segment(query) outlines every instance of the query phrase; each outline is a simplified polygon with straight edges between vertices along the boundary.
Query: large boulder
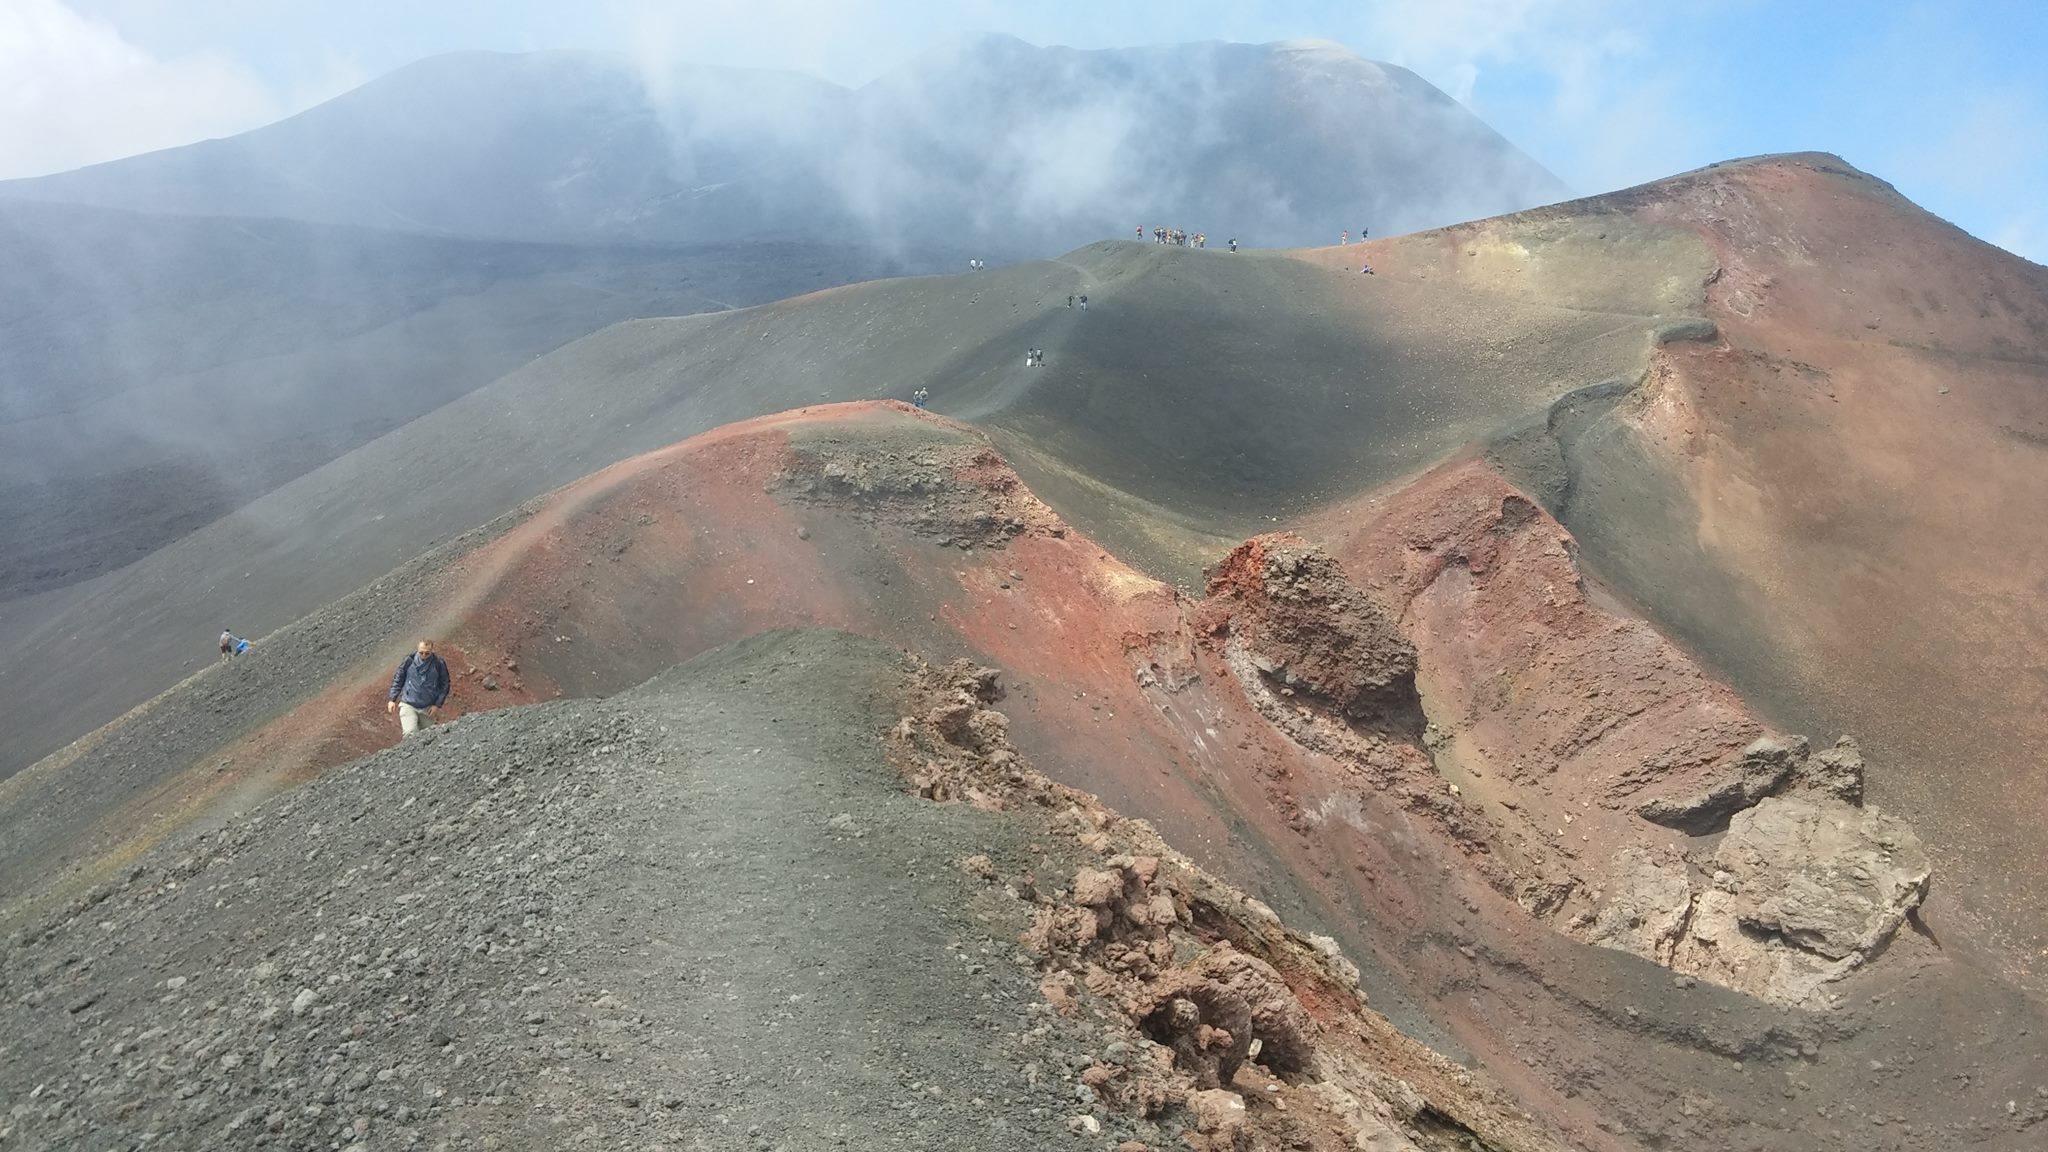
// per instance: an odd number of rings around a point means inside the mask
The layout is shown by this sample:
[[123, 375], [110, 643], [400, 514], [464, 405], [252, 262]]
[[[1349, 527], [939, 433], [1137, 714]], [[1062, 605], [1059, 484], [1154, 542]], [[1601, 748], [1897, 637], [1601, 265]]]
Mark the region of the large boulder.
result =
[[1695, 899], [1691, 921], [1672, 961], [1675, 967], [1776, 1002], [1817, 1007], [1825, 1003], [1821, 989], [1882, 949], [1925, 895], [1931, 872], [1927, 858], [1910, 826], [1879, 811], [1839, 802], [1771, 798], [1735, 815], [1711, 862], [1716, 870]]

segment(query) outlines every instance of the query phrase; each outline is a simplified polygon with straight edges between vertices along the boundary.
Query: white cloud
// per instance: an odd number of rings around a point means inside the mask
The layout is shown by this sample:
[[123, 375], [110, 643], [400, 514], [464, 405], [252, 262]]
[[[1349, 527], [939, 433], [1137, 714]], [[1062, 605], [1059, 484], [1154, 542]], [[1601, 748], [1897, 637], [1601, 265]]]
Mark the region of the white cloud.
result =
[[160, 59], [129, 42], [112, 23], [82, 15], [59, 0], [0, 0], [0, 178], [40, 175], [205, 138], [239, 132], [274, 119], [286, 110], [278, 96], [246, 69], [223, 57], [202, 54]]
[[1642, 51], [1640, 41], [1618, 30], [1629, 7], [1612, 0], [1436, 0], [1427, 4], [1390, 3], [1373, 6], [1366, 22], [1373, 40], [1367, 53], [1392, 60], [1431, 78], [1462, 103], [1472, 101], [1481, 73], [1491, 68], [1535, 66], [1548, 73], [1558, 86], [1560, 104], [1584, 104], [1600, 72], [1615, 60]]
[[1671, 54], [1654, 50], [1643, 7], [1620, 0], [1435, 0], [1427, 4], [1390, 3], [1374, 6], [1367, 18], [1367, 54], [1401, 64], [1436, 83], [1550, 166], [1580, 191], [1595, 192], [1659, 177], [1691, 164], [1699, 127], [1683, 96], [1683, 82]]

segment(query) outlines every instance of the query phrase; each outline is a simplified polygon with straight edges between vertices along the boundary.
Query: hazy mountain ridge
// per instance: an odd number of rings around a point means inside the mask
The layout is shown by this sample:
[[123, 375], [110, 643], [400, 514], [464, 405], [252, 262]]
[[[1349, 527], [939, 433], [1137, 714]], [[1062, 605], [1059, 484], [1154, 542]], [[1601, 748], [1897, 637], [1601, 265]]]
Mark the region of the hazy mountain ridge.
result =
[[425, 236], [277, 219], [171, 217], [75, 205], [0, 201], [0, 599], [74, 582], [130, 562], [330, 459], [594, 329], [619, 320], [743, 306], [896, 270], [885, 260], [829, 245], [566, 246]]
[[1328, 242], [1340, 230], [1404, 231], [1527, 207], [1565, 194], [1555, 178], [1438, 90], [1412, 74], [1321, 43], [1203, 44], [1107, 51], [1043, 48], [995, 36], [957, 55], [923, 58], [854, 91], [790, 73], [702, 66], [642, 71], [623, 58], [590, 53], [462, 54], [425, 59], [299, 115], [250, 133], [0, 187], [0, 194], [203, 215], [269, 216], [471, 236], [544, 241], [830, 239], [920, 250], [945, 240], [988, 254], [1042, 255], [1143, 224], [1207, 230], [1270, 246]]
[[957, 268], [969, 258], [1036, 258], [1161, 224], [1259, 245], [1328, 243], [1344, 230], [1398, 231], [1520, 208], [1564, 194], [1556, 180], [1445, 95], [1410, 73], [1326, 44], [1196, 44], [1109, 51], [1044, 48], [997, 36], [957, 54], [920, 59], [854, 91], [796, 73], [704, 66], [643, 70], [624, 58], [577, 52], [463, 53], [419, 61], [277, 125], [0, 188], [0, 598], [73, 582], [131, 561], [323, 462], [571, 339], [618, 320], [744, 305], [881, 275]]

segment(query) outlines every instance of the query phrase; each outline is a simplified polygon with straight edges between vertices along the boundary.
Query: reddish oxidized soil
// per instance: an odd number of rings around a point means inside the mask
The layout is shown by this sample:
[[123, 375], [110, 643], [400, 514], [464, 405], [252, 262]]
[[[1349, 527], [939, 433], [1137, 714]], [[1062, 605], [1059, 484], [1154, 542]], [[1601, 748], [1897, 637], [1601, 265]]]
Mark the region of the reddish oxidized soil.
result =
[[[1212, 599], [1196, 603], [1128, 568], [1037, 504], [971, 431], [898, 405], [820, 408], [732, 427], [617, 466], [560, 492], [522, 525], [448, 569], [442, 634], [454, 655], [460, 708], [495, 707], [557, 693], [610, 692], [704, 649], [767, 628], [811, 623], [844, 627], [923, 650], [967, 654], [1005, 669], [1011, 737], [1042, 770], [1156, 825], [1169, 844], [1328, 931], [1368, 962], [1367, 986], [1396, 1016], [1411, 997], [1571, 1143], [1595, 1149], [1724, 1137], [1735, 1147], [1828, 1147], [1826, 1117], [1771, 1117], [1757, 1107], [1799, 1083], [1835, 1109], [1880, 1110], [1889, 1093], [1867, 1086], [1852, 1062], [1899, 1050], [1861, 1010], [1829, 1020], [1779, 1010], [1560, 935], [1620, 847], [1687, 840], [1633, 814], [1640, 796], [1694, 787], [1763, 728], [1732, 694], [1646, 625], [1597, 602], [1583, 587], [1566, 532], [1480, 463], [1452, 462], [1387, 495], [1331, 510], [1294, 537], [1261, 537], [1219, 569]], [[233, 758], [294, 777], [396, 737], [381, 708], [384, 668], [370, 668], [241, 744]], [[1900, 1016], [1922, 1036], [1928, 1075], [1959, 1036], [1988, 1046], [1976, 1089], [1924, 1104], [1916, 1130], [1956, 1131], [2011, 1095], [2031, 1092], [2038, 1046], [1999, 1022], [1937, 1023], [1917, 1010]], [[1857, 986], [1881, 996], [1904, 984], [1941, 1001], [2017, 1005], [1918, 938], [1902, 937]], [[1347, 707], [1362, 687], [1344, 676], [1383, 644], [1413, 644], [1414, 692], [1433, 727], [1422, 732]], [[1914, 1147], [1905, 1129], [1890, 1126], [1865, 1147]], [[894, 461], [908, 472], [845, 470], [855, 460]], [[1312, 625], [1326, 614], [1347, 639], [1318, 638]], [[1302, 560], [1323, 542], [1336, 564]]]
[[[2001, 969], [2037, 990], [2048, 945], [2048, 844], [2037, 832], [2048, 813], [2048, 639], [2038, 623], [2048, 542], [2040, 512], [2048, 493], [2048, 271], [1968, 238], [1869, 179], [1818, 162], [1761, 164], [1695, 178], [1643, 214], [1687, 222], [1715, 247], [1723, 270], [1708, 299], [1724, 343], [1670, 348], [1661, 387], [1627, 415], [1681, 465], [1707, 550], [1747, 585], [1783, 665], [1753, 672], [1737, 654], [1724, 662], [1752, 699], [1768, 700], [1796, 724], [1831, 722], [1854, 731], [1874, 755], [1869, 789], [1876, 802], [1914, 813], [1948, 882], [1933, 891], [1925, 915], [1936, 933], [1993, 949]], [[1690, 629], [1704, 646], [1718, 640], [1704, 625]]]
[[[1010, 737], [1043, 772], [1156, 825], [1168, 844], [1343, 942], [1382, 1011], [1445, 1030], [1575, 1147], [2032, 1148], [2048, 1109], [2040, 1008], [1998, 977], [2032, 982], [2045, 947], [2048, 695], [2037, 616], [2048, 546], [2037, 510], [2048, 498], [2048, 381], [2042, 374], [2048, 274], [1973, 244], [1869, 180], [1813, 157], [1715, 169], [1553, 212], [1555, 219], [1628, 218], [1697, 235], [1718, 262], [1704, 293], [1715, 335], [1661, 346], [1613, 419], [1648, 450], [1648, 472], [1607, 476], [1616, 487], [1669, 481], [1669, 497], [1632, 504], [1588, 490], [1562, 512], [1580, 540], [1482, 461], [1461, 458], [1248, 543], [1218, 564], [1205, 600], [1193, 601], [1116, 559], [1035, 500], [974, 431], [897, 404], [828, 405], [731, 426], [617, 465], [557, 492], [521, 524], [437, 573], [439, 611], [390, 626], [393, 661], [419, 630], [441, 637], [457, 677], [455, 712], [619, 690], [694, 654], [771, 627], [825, 624], [1004, 669]], [[1840, 985], [1843, 1003], [1824, 1014], [1773, 1006], [1586, 942], [1590, 917], [1633, 859], [1707, 860], [1720, 830], [1691, 837], [1638, 812], [1713, 789], [1756, 736], [1801, 727], [1821, 745], [1847, 727], [1870, 752], [1869, 798], [1918, 826], [1936, 867], [1922, 916]], [[262, 794], [397, 739], [382, 706], [387, 667], [365, 666], [107, 821], [141, 829]], [[1337, 267], [1369, 257], [1382, 273], [1516, 284], [1496, 223], [1303, 258]], [[1684, 311], [1680, 291], [1644, 311]], [[1312, 981], [1294, 990], [1321, 1019]]]

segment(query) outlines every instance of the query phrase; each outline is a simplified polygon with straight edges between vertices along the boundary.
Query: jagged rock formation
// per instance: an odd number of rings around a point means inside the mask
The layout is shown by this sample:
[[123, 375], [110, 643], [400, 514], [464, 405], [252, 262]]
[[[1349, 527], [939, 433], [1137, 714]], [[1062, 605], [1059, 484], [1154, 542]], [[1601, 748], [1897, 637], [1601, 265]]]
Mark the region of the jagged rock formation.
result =
[[1807, 747], [1804, 738], [1784, 742], [1767, 736], [1761, 737], [1744, 750], [1730, 775], [1702, 790], [1680, 798], [1654, 798], [1639, 805], [1637, 811], [1644, 819], [1695, 835], [1707, 835], [1725, 828], [1731, 816], [1783, 788], [1807, 759]]
[[1010, 466], [986, 443], [960, 440], [937, 429], [928, 429], [924, 444], [907, 444], [903, 436], [845, 428], [799, 435], [793, 441], [794, 463], [778, 477], [779, 491], [791, 500], [843, 510], [871, 525], [883, 521], [900, 524], [947, 547], [998, 546], [1028, 531], [1065, 532], [1054, 513], [1027, 491]]
[[1332, 557], [1297, 537], [1285, 535], [1255, 537], [1232, 552], [1210, 573], [1208, 600], [1196, 619], [1199, 632], [1228, 638], [1229, 647], [1280, 695], [1318, 701], [1350, 723], [1411, 733], [1418, 729], [1419, 707], [1415, 692], [1415, 650], [1388, 613], [1352, 584]]
[[1742, 751], [1719, 782], [1678, 800], [1653, 799], [1638, 806], [1639, 816], [1699, 836], [1722, 835], [1712, 852], [1630, 850], [1621, 855], [1604, 905], [1575, 922], [1586, 938], [1775, 1002], [1818, 1008], [1833, 1000], [1827, 987], [1881, 952], [1925, 895], [1932, 869], [1910, 825], [1861, 804], [1863, 763], [1853, 741], [1846, 735], [1830, 750], [1810, 756], [1805, 738], [1760, 738]]
[[[1042, 812], [1058, 834], [1072, 838], [1092, 859], [1066, 875], [1004, 874], [985, 856], [961, 860], [961, 869], [1036, 907], [1022, 943], [1039, 962], [1042, 994], [1061, 1016], [1106, 1019], [1104, 1055], [1079, 1073], [1081, 1099], [1153, 1120], [1177, 1118], [1191, 1152], [1232, 1152], [1320, 1146], [1333, 1136], [1346, 1147], [1395, 1152], [1477, 1146], [1495, 1149], [1549, 1146], [1521, 1118], [1503, 1113], [1495, 1089], [1397, 1033], [1368, 1007], [1356, 973], [1331, 940], [1290, 932], [1267, 906], [1205, 873], [1162, 842], [1149, 823], [1118, 816], [1092, 797], [1054, 783], [1022, 761], [1008, 741], [1008, 718], [988, 707], [1002, 695], [995, 670], [961, 661], [923, 673], [921, 691], [887, 737], [890, 755], [921, 795], [994, 811]], [[1078, 1116], [1075, 1130], [1092, 1134], [1101, 1126]]]
[[1711, 860], [1709, 886], [1697, 894], [1689, 926], [1674, 957], [1676, 967], [1780, 1003], [1810, 1004], [1823, 986], [1879, 953], [1925, 895], [1931, 871], [1917, 838], [1905, 823], [1872, 809], [1773, 797], [1735, 816]]
[[1636, 812], [1645, 819], [1695, 835], [1708, 835], [1727, 827], [1732, 815], [1790, 787], [1853, 805], [1862, 804], [1864, 763], [1854, 740], [1845, 734], [1828, 750], [1812, 755], [1805, 737], [1781, 738], [1763, 735], [1745, 749], [1723, 778], [1683, 797], [1655, 797], [1639, 804]]

